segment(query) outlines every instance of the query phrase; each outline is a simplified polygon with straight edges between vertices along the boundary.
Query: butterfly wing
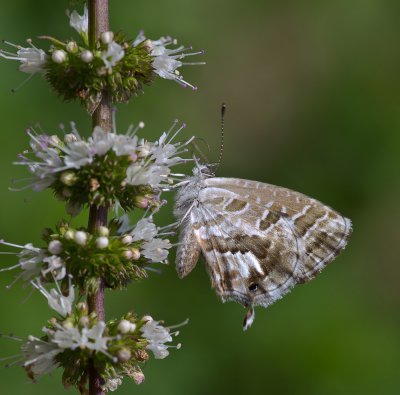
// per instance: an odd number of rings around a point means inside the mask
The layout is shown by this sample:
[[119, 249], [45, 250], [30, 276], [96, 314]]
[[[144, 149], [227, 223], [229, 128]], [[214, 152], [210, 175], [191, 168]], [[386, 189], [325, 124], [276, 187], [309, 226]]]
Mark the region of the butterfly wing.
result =
[[[254, 181], [231, 178], [210, 178], [206, 182], [208, 188], [213, 188], [208, 192], [211, 196], [219, 190], [228, 190], [245, 201], [250, 202], [254, 205], [267, 208], [269, 212], [284, 217], [292, 229], [298, 245], [301, 265], [301, 271], [297, 276], [296, 282], [304, 282], [313, 278], [345, 248], [348, 239], [352, 231], [352, 222], [331, 208], [316, 200], [298, 192], [285, 188]], [[263, 217], [258, 220], [258, 226], [262, 228], [269, 225], [263, 223]]]
[[[270, 225], [269, 229], [261, 230], [256, 226], [257, 218], [263, 215], [265, 209], [260, 206], [234, 198], [229, 191], [220, 191], [219, 196], [207, 196], [207, 189], [200, 194], [199, 205], [191, 213], [195, 236], [205, 258], [212, 281], [212, 285], [223, 300], [235, 300], [244, 305], [260, 305], [267, 306], [287, 293], [295, 284], [295, 275], [300, 269], [298, 259], [299, 255], [297, 241], [288, 223], [281, 217], [270, 215], [266, 220]], [[234, 205], [242, 210], [230, 211]]]
[[[265, 184], [235, 179], [210, 178], [200, 193], [198, 207], [192, 211], [191, 216], [194, 234], [206, 260], [213, 285], [223, 300], [235, 300], [245, 305], [256, 304], [267, 306], [287, 293], [296, 283], [309, 280], [333, 259], [344, 246], [350, 231], [350, 223], [330, 208], [308, 197], [286, 189], [279, 190], [280, 195], [274, 196], [274, 187]], [[283, 198], [285, 193], [287, 203]], [[290, 205], [292, 199], [295, 203]]]

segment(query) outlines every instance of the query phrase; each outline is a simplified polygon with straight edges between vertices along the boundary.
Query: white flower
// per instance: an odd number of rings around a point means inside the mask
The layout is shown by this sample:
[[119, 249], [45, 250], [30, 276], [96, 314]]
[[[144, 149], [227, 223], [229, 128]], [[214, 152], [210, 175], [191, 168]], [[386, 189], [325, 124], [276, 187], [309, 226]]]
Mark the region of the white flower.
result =
[[153, 239], [153, 240], [146, 242], [142, 246], [142, 252], [143, 256], [153, 262], [161, 262], [167, 259], [168, 255], [168, 249], [171, 248], [171, 244], [169, 240]]
[[151, 320], [142, 326], [141, 331], [143, 335], [149, 342], [147, 349], [152, 351], [156, 359], [163, 359], [169, 355], [168, 346], [164, 343], [170, 342], [173, 340], [171, 335], [168, 329], [159, 324], [159, 321]]
[[49, 272], [53, 275], [55, 280], [61, 280], [65, 277], [66, 273], [66, 270], [65, 263], [59, 256], [53, 255], [48, 257], [43, 258], [43, 262], [48, 264], [48, 265], [47, 269], [42, 269], [41, 272], [43, 276], [46, 276]]
[[111, 339], [108, 337], [103, 337], [104, 331], [107, 325], [102, 321], [100, 321], [91, 328], [86, 331], [86, 335], [88, 339], [88, 344], [87, 342], [86, 347], [92, 350], [100, 352], [107, 354], [107, 342]]
[[33, 373], [34, 377], [38, 377], [50, 373], [57, 368], [59, 364], [53, 358], [62, 351], [55, 345], [33, 337], [30, 337], [28, 341], [21, 346], [21, 350], [26, 360], [23, 365], [25, 368], [29, 368], [29, 370]]
[[166, 166], [155, 165], [150, 163], [146, 166], [139, 164], [134, 164], [128, 167], [127, 172], [126, 182], [131, 185], [149, 185], [152, 187], [157, 188], [162, 186], [161, 184], [165, 183], [170, 173], [170, 169]]
[[[188, 86], [195, 90], [197, 88], [183, 79], [178, 70], [182, 65], [202, 65], [206, 62], [181, 62], [183, 58], [200, 54], [203, 54], [203, 51], [189, 53], [185, 52], [191, 49], [183, 46], [173, 49], [168, 49], [169, 44], [176, 45], [178, 42], [170, 37], [162, 37], [157, 41], [147, 40], [148, 44], [151, 49], [151, 55], [153, 58], [153, 64], [154, 72], [162, 78], [177, 81], [183, 88]], [[146, 38], [141, 31], [132, 45], [136, 46], [147, 39]]]
[[132, 241], [144, 240], [145, 241], [151, 241], [157, 234], [157, 228], [150, 218], [144, 218], [140, 220], [137, 223], [135, 227], [130, 233], [132, 237]]
[[114, 150], [117, 156], [131, 155], [135, 155], [135, 153], [137, 146], [137, 136], [131, 137], [127, 135], [115, 135], [114, 140], [113, 150]]
[[0, 244], [1, 244], [21, 249], [22, 251], [18, 253], [14, 253], [10, 252], [1, 254], [14, 254], [18, 256], [19, 260], [18, 264], [4, 269], [1, 269], [0, 272], [12, 270], [18, 268], [22, 269], [22, 273], [17, 277], [17, 279], [21, 277], [25, 281], [29, 281], [34, 278], [40, 275], [41, 269], [41, 264], [46, 256], [46, 251], [35, 247], [30, 243], [23, 246], [6, 242], [4, 240], [0, 240]]
[[103, 336], [105, 331], [106, 325], [102, 320], [90, 328], [85, 327], [80, 329], [71, 325], [64, 325], [56, 324], [56, 331], [52, 334], [48, 329], [44, 329], [51, 337], [51, 342], [55, 344], [62, 349], [69, 349], [74, 350], [78, 348], [85, 349], [85, 348], [102, 353], [114, 360], [116, 359], [110, 355], [107, 350], [107, 342], [112, 338]]
[[100, 156], [105, 155], [113, 147], [115, 134], [106, 132], [100, 127], [96, 126], [93, 131], [93, 134], [89, 141], [94, 153]]
[[135, 383], [135, 384], [139, 385], [143, 383], [145, 379], [145, 377], [143, 373], [140, 369], [141, 368], [137, 368], [138, 370], [133, 371], [131, 375]]
[[65, 317], [71, 314], [72, 310], [72, 306], [75, 298], [74, 288], [70, 280], [69, 291], [68, 296], [64, 296], [61, 291], [59, 287], [57, 281], [56, 283], [57, 289], [51, 289], [49, 293], [44, 286], [43, 286], [39, 280], [30, 283], [37, 289], [45, 296], [48, 301], [49, 307], [58, 312], [61, 316]]
[[80, 35], [84, 36], [88, 34], [88, 9], [86, 4], [85, 3], [84, 9], [84, 13], [81, 17], [78, 13], [75, 9], [69, 16], [70, 20], [70, 26], [76, 30]]
[[111, 69], [124, 57], [125, 53], [124, 49], [120, 45], [113, 41], [113, 42], [109, 43], [108, 46], [107, 51], [102, 54], [101, 58], [103, 61], [107, 69]]
[[[69, 349], [74, 350], [79, 347], [81, 348], [85, 348], [88, 341], [86, 334], [81, 334], [78, 328], [69, 325], [65, 326], [62, 326], [57, 323], [56, 328], [57, 328], [51, 340], [55, 344], [61, 349]], [[48, 333], [49, 331], [46, 329]]]
[[23, 154], [19, 154], [20, 161], [14, 163], [14, 164], [27, 166], [29, 170], [34, 176], [31, 184], [27, 186], [36, 191], [40, 191], [46, 188], [54, 182], [56, 172], [65, 169], [64, 164], [59, 155], [58, 149], [52, 146], [53, 142], [51, 136], [35, 134], [34, 130], [31, 129], [26, 132], [31, 137], [30, 145], [37, 159], [30, 159]]
[[123, 376], [115, 376], [117, 377], [107, 379], [107, 380], [103, 386], [102, 385], [102, 390], [106, 392], [112, 391], [110, 392], [112, 392], [117, 390], [120, 385], [122, 385], [122, 382]]
[[[163, 133], [157, 143], [152, 147], [151, 152], [151, 159], [157, 164], [170, 166], [174, 166], [175, 164], [183, 162], [184, 160], [176, 155], [184, 151], [178, 150], [179, 144], [170, 144], [170, 142], [166, 142], [168, 135], [167, 133]], [[175, 135], [181, 131], [186, 125], [184, 123], [178, 130]]]
[[138, 147], [138, 154], [140, 158], [142, 158], [146, 157], [150, 154], [152, 149], [153, 143], [146, 141], [143, 139], [141, 139], [141, 140]]
[[67, 168], [74, 168], [78, 169], [83, 166], [92, 162], [93, 158], [93, 152], [89, 144], [83, 141], [78, 141], [74, 142], [71, 142], [63, 149], [66, 154], [64, 161]]
[[43, 67], [45, 65], [47, 57], [46, 53], [41, 49], [37, 48], [32, 44], [31, 40], [27, 40], [31, 47], [25, 48], [8, 42], [4, 42], [17, 49], [18, 49], [16, 54], [8, 51], [0, 50], [0, 56], [6, 59], [15, 60], [22, 62], [19, 67], [19, 70], [25, 73], [32, 74], [45, 71]]

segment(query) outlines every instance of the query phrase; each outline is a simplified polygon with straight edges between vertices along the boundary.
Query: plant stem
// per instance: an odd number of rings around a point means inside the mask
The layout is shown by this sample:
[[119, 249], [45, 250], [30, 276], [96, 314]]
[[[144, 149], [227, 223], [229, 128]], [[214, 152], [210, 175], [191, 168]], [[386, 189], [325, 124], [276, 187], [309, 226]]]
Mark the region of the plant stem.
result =
[[[109, 30], [108, 0], [88, 0], [89, 20], [89, 45], [93, 48], [100, 37], [101, 33]], [[92, 119], [93, 127], [99, 126], [105, 131], [111, 131], [111, 108], [109, 91], [105, 91], [102, 95], [101, 103], [93, 115]], [[105, 320], [104, 301], [104, 280], [100, 278], [98, 290], [96, 293], [87, 295], [87, 299], [89, 312], [95, 312], [99, 320]], [[98, 207], [93, 204], [90, 208], [88, 226], [88, 232], [95, 233], [98, 227], [107, 225], [107, 219], [108, 211], [106, 207], [102, 206]], [[89, 380], [89, 395], [103, 395], [104, 393], [101, 387], [103, 383], [101, 378], [94, 367], [93, 360], [90, 360], [88, 368]]]

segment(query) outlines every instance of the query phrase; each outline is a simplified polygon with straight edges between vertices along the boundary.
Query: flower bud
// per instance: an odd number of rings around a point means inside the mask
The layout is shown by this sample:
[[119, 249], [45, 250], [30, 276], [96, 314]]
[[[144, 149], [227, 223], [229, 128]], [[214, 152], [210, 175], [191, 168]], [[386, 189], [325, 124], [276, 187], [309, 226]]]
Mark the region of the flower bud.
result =
[[78, 50], [78, 46], [76, 42], [75, 41], [71, 41], [67, 43], [66, 48], [68, 52], [72, 53], [76, 53]]
[[66, 171], [61, 173], [60, 180], [62, 183], [68, 186], [71, 186], [75, 184], [78, 179], [78, 178], [74, 172], [70, 171]]
[[51, 254], [56, 255], [60, 254], [62, 251], [62, 243], [58, 240], [53, 240], [49, 243], [48, 248], [48, 250]]
[[146, 39], [143, 43], [143, 47], [150, 53], [154, 48], [154, 46], [151, 40], [150, 39]]
[[57, 135], [51, 135], [49, 141], [50, 145], [57, 146], [60, 144], [60, 140]]
[[66, 61], [67, 59], [67, 53], [63, 50], [55, 50], [52, 54], [52, 60], [56, 63], [60, 64]]
[[103, 32], [101, 35], [101, 40], [104, 44], [108, 44], [112, 42], [114, 38], [114, 33], [110, 31], [106, 31], [108, 32]]
[[109, 239], [107, 237], [101, 236], [103, 237], [98, 237], [96, 240], [96, 247], [100, 249], [104, 249], [104, 248], [108, 247], [109, 243]]
[[153, 319], [150, 315], [146, 315], [142, 317], [142, 321], [148, 322], [153, 321]]
[[72, 230], [70, 229], [66, 231], [64, 235], [64, 238], [68, 240], [70, 240], [74, 239], [75, 232]]
[[139, 250], [135, 248], [133, 248], [129, 251], [131, 251], [132, 255], [131, 259], [133, 260], [137, 260], [139, 259], [141, 255]]
[[144, 209], [148, 207], [149, 203], [148, 199], [146, 197], [142, 196], [137, 196], [134, 201], [136, 207]]
[[87, 312], [87, 304], [85, 302], [81, 302], [77, 304], [77, 309], [83, 312]]
[[130, 235], [126, 235], [122, 237], [121, 241], [122, 243], [127, 245], [132, 243], [133, 239], [134, 238]]
[[136, 353], [136, 357], [138, 360], [139, 361], [147, 361], [149, 358], [148, 353], [144, 350], [138, 350]]
[[87, 233], [83, 231], [76, 231], [74, 237], [75, 242], [80, 245], [82, 246], [86, 245], [88, 237]]
[[72, 320], [69, 318], [70, 319], [66, 319], [63, 323], [64, 324], [62, 324], [64, 328], [70, 328], [68, 329], [74, 328], [74, 324]]
[[132, 251], [130, 250], [125, 250], [122, 255], [123, 255], [124, 258], [129, 260], [132, 259], [133, 255]]
[[105, 226], [99, 226], [98, 230], [98, 234], [101, 236], [107, 236], [105, 237], [109, 236], [109, 229]]
[[89, 63], [93, 60], [94, 56], [92, 52], [88, 50], [84, 50], [81, 54], [80, 56], [82, 61], [85, 63]]
[[76, 142], [78, 140], [76, 136], [74, 135], [76, 134], [71, 133], [64, 135], [64, 142], [65, 144], [69, 144], [73, 142]]
[[100, 186], [100, 185], [99, 181], [95, 178], [91, 178], [89, 182], [90, 187], [90, 191], [93, 192], [97, 190]]
[[131, 324], [130, 321], [124, 319], [120, 321], [117, 328], [120, 333], [125, 334], [129, 333], [130, 331]]
[[131, 376], [136, 384], [138, 385], [144, 382], [145, 378], [143, 372], [139, 371], [134, 371]]
[[129, 160], [133, 163], [135, 163], [137, 161], [138, 157], [139, 156], [135, 153], [133, 153], [129, 155]]
[[130, 350], [126, 348], [123, 348], [117, 352], [117, 356], [119, 361], [123, 363], [126, 362], [131, 359], [132, 355]]
[[86, 316], [82, 316], [79, 320], [80, 325], [84, 326], [82, 327], [87, 327], [89, 325], [90, 321], [88, 317]]

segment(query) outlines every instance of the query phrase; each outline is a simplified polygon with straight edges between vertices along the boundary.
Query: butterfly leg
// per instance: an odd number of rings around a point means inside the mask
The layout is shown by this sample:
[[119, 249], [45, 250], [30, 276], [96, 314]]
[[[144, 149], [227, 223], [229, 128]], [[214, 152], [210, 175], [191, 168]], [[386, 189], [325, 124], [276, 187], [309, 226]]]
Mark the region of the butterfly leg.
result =
[[253, 323], [255, 318], [255, 314], [254, 305], [251, 305], [248, 310], [244, 319], [243, 326], [243, 330], [246, 331]]

